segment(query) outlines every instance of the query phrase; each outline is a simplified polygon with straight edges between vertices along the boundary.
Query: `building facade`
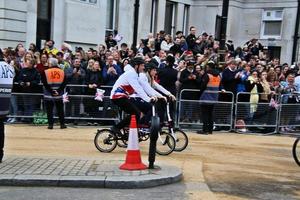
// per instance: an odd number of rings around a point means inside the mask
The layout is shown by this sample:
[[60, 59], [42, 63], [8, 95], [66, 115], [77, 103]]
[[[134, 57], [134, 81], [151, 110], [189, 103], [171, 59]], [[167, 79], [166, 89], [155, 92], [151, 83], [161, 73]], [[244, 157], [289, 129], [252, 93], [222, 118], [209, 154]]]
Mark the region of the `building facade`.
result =
[[[133, 40], [134, 13], [136, 0], [0, 0], [0, 47], [14, 47], [19, 43], [24, 43], [27, 48], [31, 42], [36, 43], [39, 47], [46, 39], [53, 39], [56, 43], [57, 48], [64, 41], [76, 46], [80, 46], [84, 48], [90, 47], [94, 47], [104, 42], [106, 34], [117, 30], [119, 34], [123, 36], [122, 42], [131, 44]], [[282, 62], [291, 63], [296, 23], [298, 0], [230, 0], [228, 13], [227, 34], [227, 39], [233, 40], [236, 47], [241, 46], [246, 42], [252, 38], [258, 38], [262, 44], [269, 47], [274, 57], [280, 57]], [[180, 30], [187, 34], [189, 26], [195, 26], [199, 35], [204, 31], [214, 36], [216, 20], [216, 15], [220, 15], [222, 11], [222, 0], [139, 0], [138, 30], [137, 39], [146, 38], [149, 32], [155, 33], [160, 30], [164, 30], [168, 33], [174, 35], [176, 31]], [[300, 45], [298, 40], [297, 54], [296, 58], [299, 62], [300, 57], [300, 53], [299, 49]]]

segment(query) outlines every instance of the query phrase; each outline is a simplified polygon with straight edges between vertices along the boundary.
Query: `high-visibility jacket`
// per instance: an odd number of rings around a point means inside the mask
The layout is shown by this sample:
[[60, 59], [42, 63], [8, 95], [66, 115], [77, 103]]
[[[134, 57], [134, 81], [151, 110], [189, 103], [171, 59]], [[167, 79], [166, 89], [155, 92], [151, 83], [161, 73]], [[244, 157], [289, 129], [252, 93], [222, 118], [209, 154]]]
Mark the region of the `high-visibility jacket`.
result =
[[[207, 74], [209, 78], [209, 80], [207, 84], [206, 88], [202, 94], [200, 98], [200, 100], [207, 101], [218, 101], [218, 93], [221, 80], [221, 78], [218, 74], [218, 76], [214, 76], [210, 74]], [[213, 92], [208, 92], [210, 91], [215, 91]]]
[[[47, 99], [61, 99], [64, 92], [63, 90], [59, 90], [64, 82], [65, 78], [65, 74], [63, 70], [58, 67], [53, 67], [46, 70], [45, 71], [46, 84], [48, 85], [50, 89], [52, 89], [49, 91], [44, 85], [44, 98]], [[59, 93], [58, 96], [53, 96], [51, 91], [52, 90], [58, 90], [56, 91]]]
[[2, 118], [9, 114], [9, 106], [11, 95], [13, 84], [13, 79], [15, 75], [15, 72], [13, 67], [9, 65], [5, 62], [4, 61], [0, 61], [0, 104], [0, 118]]

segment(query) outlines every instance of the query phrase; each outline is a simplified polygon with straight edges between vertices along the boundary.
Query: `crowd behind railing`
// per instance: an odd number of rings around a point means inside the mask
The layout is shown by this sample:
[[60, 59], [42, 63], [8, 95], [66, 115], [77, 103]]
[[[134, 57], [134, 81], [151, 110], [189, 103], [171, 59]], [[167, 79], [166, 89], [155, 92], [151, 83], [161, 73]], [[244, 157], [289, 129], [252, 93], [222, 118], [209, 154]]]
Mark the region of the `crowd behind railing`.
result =
[[[121, 36], [107, 35], [105, 44], [100, 44], [97, 49], [90, 48], [86, 50], [80, 47], [73, 48], [70, 44], [64, 42], [58, 50], [53, 40], [48, 40], [40, 50], [32, 43], [27, 50], [21, 43], [14, 48], [2, 48], [5, 61], [14, 67], [16, 72], [15, 83], [13, 90], [15, 94], [42, 93], [41, 75], [48, 66], [48, 57], [54, 57], [58, 59], [59, 67], [65, 71], [68, 84], [74, 85], [66, 90], [70, 96], [70, 102], [65, 111], [78, 115], [94, 111], [94, 107], [98, 103], [93, 101], [71, 101], [77, 95], [95, 95], [96, 89], [105, 86], [112, 86], [122, 73], [125, 65], [135, 56], [142, 56], [146, 63], [152, 62], [158, 67], [157, 81], [174, 95], [178, 95], [183, 89], [200, 90], [201, 78], [205, 72], [207, 63], [211, 61], [218, 64], [219, 41], [214, 40], [213, 36], [203, 32], [199, 35], [195, 27], [191, 26], [190, 33], [185, 37], [181, 31], [177, 32], [174, 38], [162, 31], [154, 35], [150, 33], [146, 38], [141, 40], [137, 47], [129, 47], [127, 43], [120, 41]], [[257, 111], [259, 103], [269, 103], [274, 95], [288, 94], [282, 99], [284, 103], [295, 104], [299, 102], [298, 96], [293, 94], [300, 92], [300, 62], [293, 65], [280, 62], [279, 58], [271, 58], [268, 46], [264, 46], [254, 37], [242, 46], [234, 47], [234, 42], [229, 39], [226, 43], [225, 65], [218, 65], [221, 78], [221, 86], [220, 91], [232, 93], [232, 98], [225, 93], [220, 96], [220, 101], [226, 102], [236, 102], [238, 93], [248, 91], [248, 95], [239, 95], [238, 102], [250, 103], [249, 112], [253, 114]], [[31, 116], [36, 108], [41, 107], [41, 96], [23, 95], [13, 95], [11, 99], [11, 116], [18, 116], [20, 103], [25, 116]], [[199, 94], [193, 91], [182, 95], [182, 99], [199, 101]], [[175, 59], [174, 65], [169, 68], [167, 56], [172, 55]], [[187, 122], [192, 121], [189, 115], [185, 115], [183, 121]], [[282, 131], [290, 131], [295, 127], [282, 127]], [[32, 122], [31, 118], [23, 118], [24, 122]], [[15, 122], [17, 118], [11, 117], [8, 122]], [[104, 102], [105, 111], [111, 106]], [[75, 85], [86, 85], [87, 87], [75, 87]], [[109, 96], [108, 88], [104, 95]]]

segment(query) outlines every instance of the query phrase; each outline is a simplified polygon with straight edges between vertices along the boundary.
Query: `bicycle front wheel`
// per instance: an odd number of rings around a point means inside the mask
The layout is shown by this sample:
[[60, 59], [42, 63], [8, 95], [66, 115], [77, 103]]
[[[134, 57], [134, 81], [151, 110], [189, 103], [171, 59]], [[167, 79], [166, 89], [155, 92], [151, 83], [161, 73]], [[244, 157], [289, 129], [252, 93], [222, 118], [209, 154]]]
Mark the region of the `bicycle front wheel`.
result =
[[297, 138], [295, 142], [294, 141], [293, 149], [292, 151], [295, 162], [300, 166], [300, 146], [299, 142], [300, 138]]
[[174, 132], [174, 136], [173, 136], [174, 138], [176, 143], [174, 151], [175, 151], [179, 152], [184, 150], [187, 147], [188, 143], [188, 135], [187, 137], [186, 133], [179, 129], [175, 129]]
[[174, 151], [176, 143], [175, 140], [171, 134], [167, 132], [163, 131], [158, 133], [158, 138], [156, 148], [156, 153], [160, 155], [168, 155]]
[[101, 152], [108, 153], [112, 151], [116, 148], [117, 144], [117, 137], [113, 134], [111, 130], [107, 129], [101, 129], [103, 130], [98, 130], [94, 139], [94, 143], [96, 148]]

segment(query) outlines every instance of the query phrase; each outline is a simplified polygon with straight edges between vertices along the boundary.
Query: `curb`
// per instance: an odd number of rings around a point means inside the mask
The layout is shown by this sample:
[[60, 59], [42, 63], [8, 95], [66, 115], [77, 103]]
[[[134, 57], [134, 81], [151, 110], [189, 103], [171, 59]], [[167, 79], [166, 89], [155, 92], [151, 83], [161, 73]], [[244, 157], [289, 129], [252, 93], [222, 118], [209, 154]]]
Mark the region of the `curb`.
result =
[[[42, 175], [34, 175], [12, 174], [4, 174], [0, 175], [0, 186], [43, 186], [66, 187], [77, 187], [100, 188], [127, 189], [144, 188], [152, 187], [174, 183], [181, 181], [183, 176], [182, 172], [179, 168], [171, 166], [161, 166], [160, 168], [143, 170], [141, 170], [149, 173], [145, 174], [133, 176], [64, 176]], [[134, 173], [135, 171], [130, 172]]]

